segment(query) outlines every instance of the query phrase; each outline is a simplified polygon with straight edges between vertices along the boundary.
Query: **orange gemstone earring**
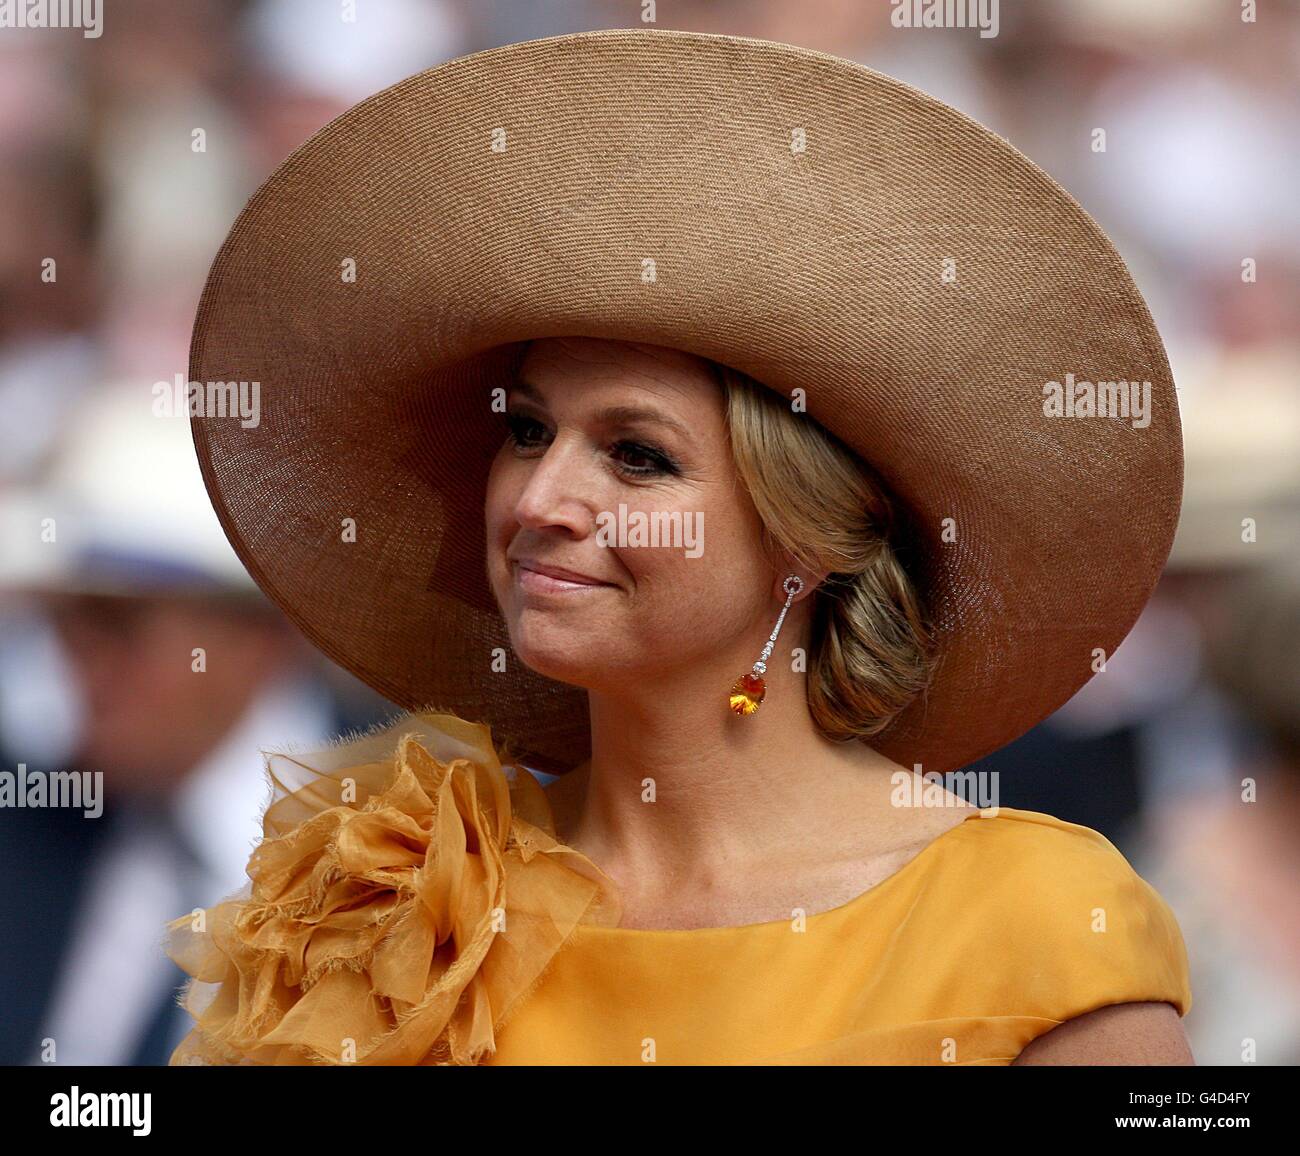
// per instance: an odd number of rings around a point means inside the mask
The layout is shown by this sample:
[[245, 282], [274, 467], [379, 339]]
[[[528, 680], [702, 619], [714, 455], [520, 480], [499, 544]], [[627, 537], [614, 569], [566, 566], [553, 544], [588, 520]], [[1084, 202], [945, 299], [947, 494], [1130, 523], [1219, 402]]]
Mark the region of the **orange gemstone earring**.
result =
[[731, 689], [729, 700], [731, 711], [742, 716], [751, 715], [757, 710], [765, 695], [765, 683], [762, 675], [766, 674], [766, 661], [770, 656], [787, 612], [794, 598], [803, 588], [803, 580], [793, 574], [782, 583], [788, 596], [771, 635], [764, 647], [758, 661], [753, 665], [752, 672], [738, 678]]

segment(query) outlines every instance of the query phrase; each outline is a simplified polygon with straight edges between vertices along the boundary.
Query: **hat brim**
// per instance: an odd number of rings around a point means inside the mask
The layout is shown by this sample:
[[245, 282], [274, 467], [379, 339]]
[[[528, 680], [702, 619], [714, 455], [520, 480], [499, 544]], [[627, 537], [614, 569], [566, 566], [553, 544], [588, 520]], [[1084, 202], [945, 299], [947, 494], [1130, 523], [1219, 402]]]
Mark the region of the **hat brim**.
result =
[[[485, 723], [540, 769], [566, 769], [590, 754], [586, 692], [536, 676], [513, 658], [495, 671], [494, 649], [510, 656], [510, 639], [485, 578], [483, 505], [488, 466], [503, 437], [491, 391], [509, 385], [522, 340], [570, 334], [671, 346], [734, 366], [786, 396], [803, 389], [808, 412], [875, 467], [907, 510], [914, 540], [905, 555], [934, 617], [942, 657], [932, 688], [872, 744], [895, 761], [944, 773], [1012, 741], [1069, 699], [1127, 634], [1159, 576], [1173, 538], [1183, 480], [1179, 417], [1167, 360], [1146, 306], [1112, 243], [1064, 189], [1000, 137], [928, 95], [855, 63], [818, 52], [743, 37], [623, 28], [525, 42], [456, 59], [375, 94], [330, 123], [289, 157], [250, 199], [215, 260], [198, 309], [189, 364], [192, 381], [259, 381], [263, 400], [259, 425], [213, 416], [191, 421], [202, 472], [223, 527], [254, 579], [323, 652], [402, 707], [436, 706]], [[1043, 386], [1070, 373], [1084, 380], [1150, 382], [1148, 421], [1047, 415]]]

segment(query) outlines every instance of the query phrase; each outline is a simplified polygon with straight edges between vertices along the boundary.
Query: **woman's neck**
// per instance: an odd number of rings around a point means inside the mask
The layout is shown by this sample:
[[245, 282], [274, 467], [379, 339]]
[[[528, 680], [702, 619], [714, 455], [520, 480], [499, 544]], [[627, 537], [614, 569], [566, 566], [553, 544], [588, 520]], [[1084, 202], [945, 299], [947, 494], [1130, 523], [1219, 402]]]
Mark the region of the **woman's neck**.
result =
[[634, 697], [591, 694], [592, 757], [548, 789], [560, 840], [580, 851], [622, 884], [634, 880], [644, 905], [684, 893], [701, 894], [738, 888], [752, 872], [871, 854], [916, 841], [918, 816], [889, 804], [894, 774], [904, 769], [859, 742], [835, 743], [825, 738], [814, 724], [804, 700], [804, 676], [785, 670], [769, 672], [766, 697], [757, 713], [741, 718], [726, 710], [727, 679], [719, 683], [716, 673], [675, 674], [670, 683], [647, 685]]

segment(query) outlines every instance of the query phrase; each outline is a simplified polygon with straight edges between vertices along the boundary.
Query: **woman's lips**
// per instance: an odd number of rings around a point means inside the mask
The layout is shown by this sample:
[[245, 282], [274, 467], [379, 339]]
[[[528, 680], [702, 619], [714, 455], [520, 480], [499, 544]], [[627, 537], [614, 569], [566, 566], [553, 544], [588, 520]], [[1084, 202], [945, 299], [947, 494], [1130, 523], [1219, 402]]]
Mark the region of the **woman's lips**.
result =
[[523, 564], [516, 564], [516, 582], [525, 591], [540, 593], [565, 593], [592, 590], [605, 587], [610, 584], [591, 580], [580, 581], [562, 578], [532, 570]]

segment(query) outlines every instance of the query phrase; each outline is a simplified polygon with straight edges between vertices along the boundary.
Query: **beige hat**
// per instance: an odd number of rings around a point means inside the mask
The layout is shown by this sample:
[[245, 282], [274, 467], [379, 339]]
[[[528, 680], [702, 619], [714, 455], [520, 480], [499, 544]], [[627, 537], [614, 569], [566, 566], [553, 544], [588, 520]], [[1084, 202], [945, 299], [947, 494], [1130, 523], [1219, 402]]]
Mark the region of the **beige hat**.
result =
[[194, 328], [189, 377], [196, 382], [260, 382], [261, 423], [214, 416], [192, 419], [201, 469], [222, 524], [252, 576], [320, 649], [382, 694], [409, 708], [432, 706], [484, 723], [539, 769], [567, 769], [590, 754], [586, 692], [539, 677], [511, 656], [506, 672], [493, 670], [493, 651], [511, 644], [486, 578], [484, 500], [487, 471], [504, 435], [492, 391], [508, 386], [526, 340], [570, 334], [670, 346], [736, 367], [784, 396], [804, 389], [809, 413], [879, 471], [908, 515], [911, 539], [901, 549], [934, 618], [942, 657], [932, 688], [872, 744], [898, 763], [953, 770], [1011, 741], [1068, 700], [1128, 632], [1162, 571], [1177, 519], [1182, 480], [1179, 416], [1166, 357], [1146, 306], [1108, 237], [1062, 188], [1004, 140], [930, 96], [853, 62], [785, 43], [635, 27], [523, 42], [449, 61], [370, 97], [322, 129], [279, 167], [242, 212], [212, 266]]

